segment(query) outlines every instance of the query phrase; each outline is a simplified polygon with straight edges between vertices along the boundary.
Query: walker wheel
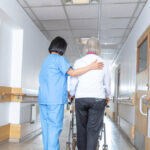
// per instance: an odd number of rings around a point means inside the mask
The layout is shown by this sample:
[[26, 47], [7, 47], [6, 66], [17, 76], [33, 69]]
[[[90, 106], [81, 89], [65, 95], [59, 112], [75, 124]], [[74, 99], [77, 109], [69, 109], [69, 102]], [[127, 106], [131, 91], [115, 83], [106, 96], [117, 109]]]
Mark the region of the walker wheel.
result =
[[103, 145], [103, 150], [108, 150], [108, 145]]
[[66, 143], [66, 150], [71, 150], [70, 143]]
[[72, 144], [72, 150], [75, 150], [76, 146], [76, 139], [73, 139]]
[[99, 146], [100, 146], [98, 141], [97, 144], [96, 150], [99, 150]]

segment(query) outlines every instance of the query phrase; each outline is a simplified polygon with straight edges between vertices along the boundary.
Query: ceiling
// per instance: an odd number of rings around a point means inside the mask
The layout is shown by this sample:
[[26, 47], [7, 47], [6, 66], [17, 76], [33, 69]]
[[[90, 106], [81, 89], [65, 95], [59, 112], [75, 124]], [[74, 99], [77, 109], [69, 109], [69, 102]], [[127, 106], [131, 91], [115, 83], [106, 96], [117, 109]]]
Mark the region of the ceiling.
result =
[[112, 62], [116, 57], [119, 51], [129, 34], [139, 15], [145, 4], [147, 0], [97, 0], [97, 3], [93, 3], [78, 5], [80, 4], [74, 5], [72, 4], [66, 5], [63, 0], [17, 0], [26, 12], [47, 38], [51, 41], [55, 37], [59, 35], [63, 37], [67, 40], [68, 44], [67, 51], [65, 55], [69, 60], [72, 64], [78, 58], [82, 56], [82, 49], [83, 45], [76, 40], [79, 38], [88, 38], [92, 36], [99, 37], [100, 42], [102, 47], [102, 57]]

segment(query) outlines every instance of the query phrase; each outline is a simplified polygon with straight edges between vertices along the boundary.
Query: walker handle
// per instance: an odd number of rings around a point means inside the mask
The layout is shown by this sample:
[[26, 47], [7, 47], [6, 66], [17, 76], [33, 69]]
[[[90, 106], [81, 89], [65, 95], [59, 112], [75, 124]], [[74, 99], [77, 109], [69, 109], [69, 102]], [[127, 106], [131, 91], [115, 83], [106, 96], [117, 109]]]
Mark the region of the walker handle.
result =
[[109, 108], [110, 108], [110, 104], [109, 106], [108, 104], [104, 107]]

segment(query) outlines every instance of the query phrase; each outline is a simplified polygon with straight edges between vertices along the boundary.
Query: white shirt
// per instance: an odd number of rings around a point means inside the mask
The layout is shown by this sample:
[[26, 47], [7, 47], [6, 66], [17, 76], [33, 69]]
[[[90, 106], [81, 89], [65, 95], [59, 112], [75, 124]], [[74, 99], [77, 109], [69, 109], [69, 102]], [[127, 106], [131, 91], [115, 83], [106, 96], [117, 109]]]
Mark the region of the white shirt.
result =
[[110, 75], [110, 71], [108, 63], [106, 62], [100, 57], [94, 54], [89, 54], [79, 59], [75, 62], [75, 63], [73, 68], [76, 69], [87, 66], [88, 65], [95, 61], [96, 59], [100, 62], [104, 62], [104, 66], [102, 70], [92, 70], [80, 76], [76, 77], [70, 77], [69, 90], [71, 96], [74, 96], [74, 94], [76, 98], [83, 98], [87, 97], [96, 98], [104, 98], [109, 97], [110, 93], [110, 83], [111, 79]]

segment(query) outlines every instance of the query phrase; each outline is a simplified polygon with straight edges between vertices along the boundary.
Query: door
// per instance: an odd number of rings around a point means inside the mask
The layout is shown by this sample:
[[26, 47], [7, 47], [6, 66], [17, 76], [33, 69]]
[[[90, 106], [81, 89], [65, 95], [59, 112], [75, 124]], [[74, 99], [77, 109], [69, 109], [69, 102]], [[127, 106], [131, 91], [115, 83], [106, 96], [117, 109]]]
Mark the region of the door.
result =
[[[140, 106], [139, 104], [141, 96], [146, 95], [147, 95], [149, 88], [149, 56], [150, 38], [150, 32], [149, 34], [150, 28], [148, 28], [144, 33], [139, 40], [137, 44], [137, 64], [136, 81], [136, 95], [135, 112], [135, 129], [136, 133], [140, 133], [143, 137], [146, 137], [147, 135], [148, 125], [147, 116], [142, 115], [140, 112]], [[147, 107], [143, 105], [142, 109], [144, 113], [147, 113]], [[134, 135], [137, 136], [136, 134]]]

